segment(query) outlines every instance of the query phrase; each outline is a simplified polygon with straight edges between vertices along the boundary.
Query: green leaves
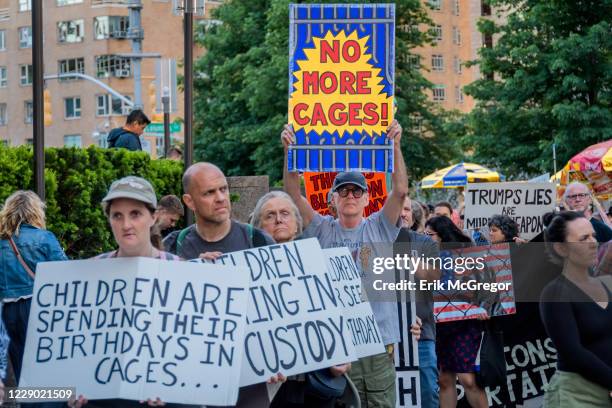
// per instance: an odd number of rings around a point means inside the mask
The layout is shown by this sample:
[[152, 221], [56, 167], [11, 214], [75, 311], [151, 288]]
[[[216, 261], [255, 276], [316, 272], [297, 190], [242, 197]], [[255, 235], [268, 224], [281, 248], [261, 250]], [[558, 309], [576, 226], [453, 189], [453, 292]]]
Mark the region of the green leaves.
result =
[[506, 8], [508, 13], [505, 24], [497, 25], [491, 21], [478, 23], [482, 32], [499, 33], [493, 48], [481, 50], [478, 63], [485, 76], [467, 87], [466, 92], [479, 100], [468, 120], [468, 135], [462, 139], [462, 146], [473, 151], [474, 160], [488, 164], [495, 163], [507, 171], [510, 176], [525, 172], [535, 174], [553, 170], [551, 145], [554, 141], [557, 145], [558, 168], [562, 166], [569, 158], [589, 145], [612, 138], [612, 113], [610, 109], [612, 30], [612, 3], [606, 0], [577, 2], [569, 0], [544, 1], [540, 0], [526, 0], [519, 2], [507, 0], [495, 0], [493, 5]]
[[[124, 149], [103, 149], [92, 146], [86, 149], [72, 148], [50, 148], [45, 151], [46, 167], [45, 171], [47, 228], [57, 236], [70, 258], [86, 258], [114, 248], [115, 244], [100, 203], [112, 181], [128, 175], [137, 175], [148, 179], [154, 186], [158, 197], [168, 194], [181, 195], [182, 163], [168, 160], [151, 160], [146, 153], [128, 151]], [[0, 147], [0, 204], [17, 189], [33, 189], [32, 152], [31, 147], [21, 146], [16, 148]]]

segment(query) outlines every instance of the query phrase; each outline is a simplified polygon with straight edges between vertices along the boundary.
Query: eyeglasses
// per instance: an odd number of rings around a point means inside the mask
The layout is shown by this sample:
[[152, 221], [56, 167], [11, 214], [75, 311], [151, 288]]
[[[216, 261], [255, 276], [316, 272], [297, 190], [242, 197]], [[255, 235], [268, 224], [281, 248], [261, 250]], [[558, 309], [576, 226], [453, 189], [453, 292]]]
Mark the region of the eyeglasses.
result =
[[437, 233], [433, 231], [429, 231], [427, 230], [426, 229], [425, 234], [429, 236], [433, 236], [437, 235]]
[[571, 200], [582, 199], [589, 197], [591, 195], [588, 193], [581, 193], [577, 194], [569, 195], [566, 198]]
[[359, 188], [352, 188], [344, 187], [336, 191], [340, 196], [340, 197], [344, 198], [348, 196], [349, 192], [352, 192], [353, 197], [355, 198], [359, 198], [364, 194], [364, 190], [363, 190]]

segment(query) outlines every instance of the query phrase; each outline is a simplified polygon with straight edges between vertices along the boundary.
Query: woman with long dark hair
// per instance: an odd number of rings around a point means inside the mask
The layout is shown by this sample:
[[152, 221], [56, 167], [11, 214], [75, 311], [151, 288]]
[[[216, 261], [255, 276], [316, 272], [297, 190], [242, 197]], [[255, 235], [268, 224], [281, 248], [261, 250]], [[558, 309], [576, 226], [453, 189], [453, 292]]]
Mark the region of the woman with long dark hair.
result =
[[[481, 323], [474, 320], [461, 320], [459, 321], [439, 323], [436, 326], [437, 335], [436, 340], [436, 351], [440, 373], [439, 381], [440, 389], [440, 408], [455, 407], [457, 403], [456, 381], [457, 377], [465, 390], [467, 399], [471, 406], [475, 408], [486, 408], [488, 404], [485, 391], [476, 384], [475, 363], [481, 340]], [[472, 246], [472, 241], [455, 225], [451, 219], [445, 216], [436, 216], [427, 221], [425, 227], [425, 233], [431, 237], [434, 241], [438, 242], [442, 250], [465, 248]]]
[[612, 407], [612, 276], [607, 275], [596, 277], [591, 276], [590, 270], [597, 262], [597, 245], [596, 234], [590, 222], [582, 214], [575, 212], [562, 212], [554, 217], [545, 231], [546, 246], [553, 262], [563, 266], [562, 274], [547, 285], [542, 292], [540, 307], [541, 317], [547, 332], [557, 349], [557, 370], [546, 391], [544, 407], [567, 408], [579, 407], [584, 408]]

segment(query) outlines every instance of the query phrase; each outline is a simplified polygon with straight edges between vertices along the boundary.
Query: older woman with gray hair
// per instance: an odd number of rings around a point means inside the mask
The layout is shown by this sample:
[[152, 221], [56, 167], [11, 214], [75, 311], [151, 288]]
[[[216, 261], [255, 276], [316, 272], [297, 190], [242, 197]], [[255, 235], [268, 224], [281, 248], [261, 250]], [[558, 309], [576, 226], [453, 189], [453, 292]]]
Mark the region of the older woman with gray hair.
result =
[[301, 216], [295, 204], [287, 193], [280, 191], [271, 191], [260, 198], [255, 207], [251, 220], [252, 225], [263, 230], [272, 236], [277, 243], [282, 243], [294, 240], [298, 236], [302, 233], [303, 225]]

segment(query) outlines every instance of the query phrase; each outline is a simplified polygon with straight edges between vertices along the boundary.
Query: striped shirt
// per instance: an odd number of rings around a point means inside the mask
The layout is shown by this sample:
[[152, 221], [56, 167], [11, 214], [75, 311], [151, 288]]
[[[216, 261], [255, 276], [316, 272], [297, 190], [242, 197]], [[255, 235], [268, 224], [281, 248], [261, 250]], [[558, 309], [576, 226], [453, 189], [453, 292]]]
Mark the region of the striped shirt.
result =
[[[183, 259], [180, 257], [165, 251], [159, 251], [159, 255], [157, 257], [153, 257], [156, 259], [167, 260], [179, 261]], [[112, 251], [108, 252], [98, 255], [92, 259], [97, 259], [116, 258], [117, 256], [117, 250]]]

